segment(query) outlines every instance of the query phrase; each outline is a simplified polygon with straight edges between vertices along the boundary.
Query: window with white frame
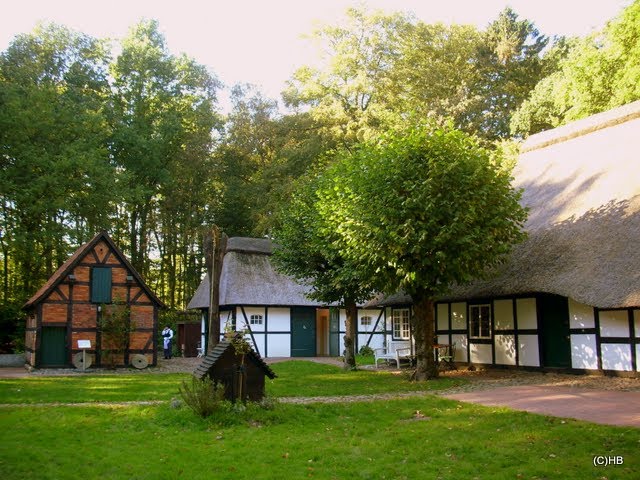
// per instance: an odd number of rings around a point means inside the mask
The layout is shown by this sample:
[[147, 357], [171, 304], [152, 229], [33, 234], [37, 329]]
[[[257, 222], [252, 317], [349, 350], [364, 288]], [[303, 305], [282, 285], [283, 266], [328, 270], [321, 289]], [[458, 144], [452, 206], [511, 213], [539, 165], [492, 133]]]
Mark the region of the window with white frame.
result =
[[469, 305], [469, 318], [470, 338], [487, 339], [491, 338], [491, 306], [488, 304], [481, 304], [477, 305]]
[[361, 326], [366, 327], [371, 326], [372, 324], [372, 317], [370, 316], [363, 316], [360, 318], [360, 322]]
[[392, 312], [392, 334], [394, 340], [410, 340], [410, 311], [407, 307], [403, 309], [394, 309]]
[[259, 314], [253, 314], [251, 315], [250, 316], [250, 325], [262, 325], [263, 323], [263, 316]]

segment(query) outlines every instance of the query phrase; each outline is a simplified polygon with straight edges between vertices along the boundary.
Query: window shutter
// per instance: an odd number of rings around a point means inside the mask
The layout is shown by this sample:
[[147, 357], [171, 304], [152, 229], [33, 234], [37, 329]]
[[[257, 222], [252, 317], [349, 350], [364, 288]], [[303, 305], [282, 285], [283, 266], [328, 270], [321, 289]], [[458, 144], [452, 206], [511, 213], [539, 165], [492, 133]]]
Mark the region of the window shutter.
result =
[[92, 269], [91, 290], [91, 303], [111, 303], [112, 299], [111, 297], [112, 277], [112, 269], [110, 268], [96, 267]]

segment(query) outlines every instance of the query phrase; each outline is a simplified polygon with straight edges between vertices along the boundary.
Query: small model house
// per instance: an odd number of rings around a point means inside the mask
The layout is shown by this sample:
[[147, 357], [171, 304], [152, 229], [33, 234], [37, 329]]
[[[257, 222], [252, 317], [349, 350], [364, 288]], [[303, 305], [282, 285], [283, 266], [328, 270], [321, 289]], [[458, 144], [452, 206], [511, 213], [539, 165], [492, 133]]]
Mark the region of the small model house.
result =
[[156, 346], [158, 309], [164, 305], [146, 285], [142, 279], [105, 231], [101, 232], [78, 249], [24, 305], [27, 315], [25, 347], [27, 364], [33, 367], [68, 367], [77, 363], [83, 349], [96, 366], [122, 366], [133, 365], [138, 367], [157, 364]]
[[227, 337], [213, 348], [211, 352], [204, 358], [194, 373], [195, 378], [203, 379], [208, 377], [216, 384], [225, 386], [225, 398], [230, 401], [241, 400], [259, 401], [264, 397], [265, 385], [265, 376], [274, 379], [276, 375], [257, 353], [252, 349], [245, 354], [243, 359], [236, 352], [232, 342]]

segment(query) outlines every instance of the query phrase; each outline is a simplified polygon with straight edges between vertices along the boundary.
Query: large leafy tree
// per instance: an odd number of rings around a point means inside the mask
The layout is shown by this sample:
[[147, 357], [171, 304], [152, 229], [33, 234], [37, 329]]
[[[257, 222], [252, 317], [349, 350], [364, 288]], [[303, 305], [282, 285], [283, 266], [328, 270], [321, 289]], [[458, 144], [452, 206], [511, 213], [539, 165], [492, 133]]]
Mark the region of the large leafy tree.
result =
[[518, 204], [520, 194], [512, 189], [509, 174], [500, 161], [479, 145], [476, 139], [456, 130], [427, 128], [389, 135], [377, 142], [365, 144], [351, 153], [344, 153], [327, 173], [331, 181], [320, 191], [318, 205], [325, 227], [331, 247], [352, 263], [382, 290], [388, 292], [403, 290], [412, 296], [414, 304], [414, 330], [417, 360], [417, 380], [437, 377], [437, 370], [433, 354], [434, 322], [434, 300], [456, 283], [464, 283], [481, 276], [505, 257], [514, 243], [523, 239], [522, 226], [526, 218], [526, 211]]
[[511, 132], [522, 137], [545, 130], [640, 99], [640, 1], [636, 0], [602, 30], [587, 38], [570, 40], [563, 48], [569, 50], [565, 57], [559, 60], [559, 69], [541, 80], [513, 117], [511, 124]]
[[[118, 167], [124, 194], [117, 234], [127, 244], [133, 265], [145, 276], [151, 271], [150, 250], [160, 244], [154, 244], [152, 233], [169, 241], [177, 234], [176, 228], [187, 229], [191, 240], [197, 224], [207, 219], [201, 215], [189, 218], [187, 208], [193, 207], [195, 203], [211, 201], [211, 197], [202, 195], [196, 199], [195, 195], [212, 192], [207, 177], [202, 175], [212, 164], [212, 131], [219, 121], [215, 112], [217, 80], [202, 66], [185, 56], [176, 56], [169, 53], [156, 21], [143, 21], [132, 28], [128, 37], [123, 40], [121, 52], [111, 69], [113, 80], [113, 126], [112, 155]], [[168, 257], [161, 253], [173, 271], [177, 268], [169, 253]], [[208, 209], [203, 204], [195, 212], [202, 212]], [[156, 221], [163, 227], [161, 231], [155, 230]]]
[[346, 311], [344, 369], [352, 369], [356, 368], [355, 355], [355, 341], [357, 326], [357, 303], [368, 299], [373, 291], [371, 283], [360, 274], [357, 264], [350, 262], [343, 254], [340, 239], [327, 223], [318, 210], [319, 193], [328, 188], [330, 180], [322, 175], [312, 172], [298, 180], [296, 189], [286, 207], [280, 212], [278, 225], [273, 232], [273, 237], [277, 245], [274, 255], [275, 266], [281, 271], [312, 287], [311, 297], [328, 304], [336, 303], [345, 307]]
[[114, 170], [108, 154], [109, 131], [106, 114], [106, 101], [109, 91], [107, 76], [108, 55], [104, 43], [57, 25], [41, 25], [31, 34], [19, 35], [0, 56], [0, 197], [0, 213], [3, 266], [3, 300], [22, 300], [49, 276], [69, 253], [68, 242], [77, 245], [97, 230], [106, 228], [118, 197], [114, 182]]

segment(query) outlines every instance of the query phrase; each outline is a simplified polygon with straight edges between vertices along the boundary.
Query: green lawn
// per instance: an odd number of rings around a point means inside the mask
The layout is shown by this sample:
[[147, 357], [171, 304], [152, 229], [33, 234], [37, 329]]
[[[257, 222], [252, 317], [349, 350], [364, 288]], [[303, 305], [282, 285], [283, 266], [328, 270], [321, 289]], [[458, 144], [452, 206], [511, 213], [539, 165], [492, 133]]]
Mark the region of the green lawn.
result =
[[[152, 406], [10, 407], [0, 408], [0, 471], [4, 480], [31, 478], [46, 479], [282, 479], [314, 478], [323, 479], [625, 479], [637, 478], [640, 471], [640, 429], [602, 426], [589, 423], [464, 404], [432, 396], [402, 400], [367, 402], [297, 405], [280, 404], [270, 411], [251, 406], [245, 412], [202, 420], [186, 408], [173, 408], [167, 403]], [[363, 391], [367, 378], [382, 391], [384, 380], [406, 389], [403, 378], [366, 372], [344, 373], [334, 367], [288, 361], [274, 366], [279, 376], [268, 389], [287, 394], [293, 388], [305, 396], [315, 395], [318, 384], [337, 385], [342, 392]], [[126, 375], [138, 379], [136, 388], [126, 382], [117, 397], [121, 402], [145, 390], [153, 401], [171, 397], [181, 375]], [[25, 389], [15, 393], [20, 383], [0, 381], [0, 402], [33, 394], [32, 378], [22, 380]], [[624, 465], [595, 468], [592, 463], [594, 455], [623, 456]], [[49, 384], [53, 398], [60, 398], [63, 390], [51, 384], [38, 383], [38, 395], [43, 397]], [[114, 385], [112, 377], [89, 377], [95, 391], [102, 381], [107, 391]], [[71, 386], [71, 391], [89, 391], [79, 386]]]

